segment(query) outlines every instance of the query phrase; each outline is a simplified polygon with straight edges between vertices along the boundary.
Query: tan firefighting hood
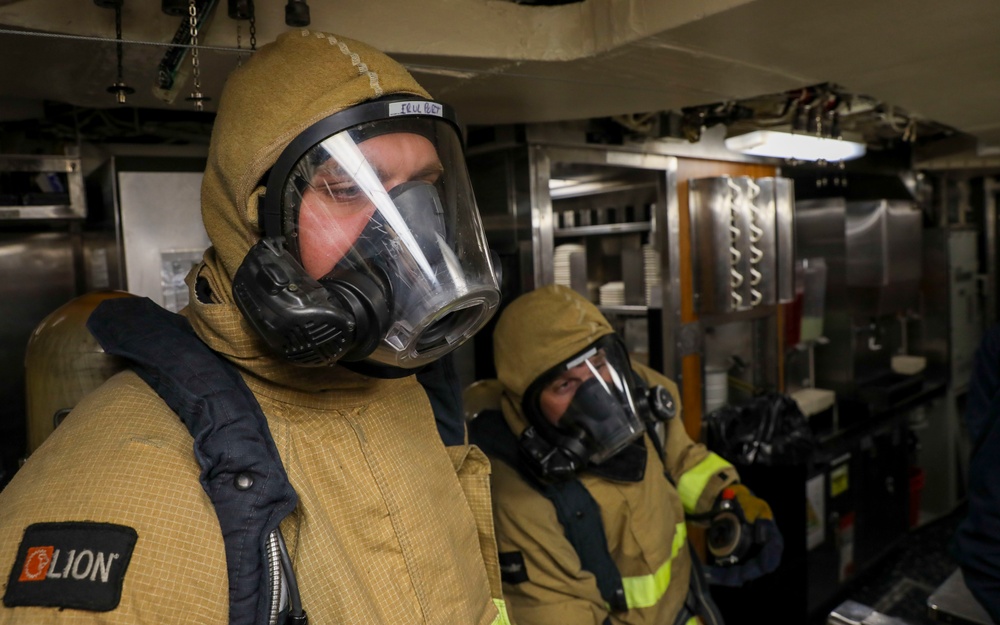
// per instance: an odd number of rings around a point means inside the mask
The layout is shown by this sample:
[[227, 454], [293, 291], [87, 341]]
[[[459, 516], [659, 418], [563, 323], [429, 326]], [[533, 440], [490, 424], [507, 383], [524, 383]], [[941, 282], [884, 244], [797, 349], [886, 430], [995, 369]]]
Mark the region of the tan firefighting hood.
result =
[[268, 172], [286, 146], [305, 129], [320, 120], [346, 108], [390, 94], [409, 94], [427, 98], [431, 96], [398, 64], [383, 53], [363, 43], [330, 34], [297, 29], [280, 35], [274, 44], [257, 51], [253, 62], [235, 70], [228, 80], [220, 102], [202, 188], [202, 214], [212, 246], [205, 254], [204, 264], [188, 277], [189, 289], [197, 278], [205, 279], [211, 290], [212, 306], [193, 306], [185, 311], [198, 333], [210, 346], [256, 374], [302, 390], [321, 390], [329, 387], [329, 374], [326, 368], [301, 368], [276, 359], [238, 311], [232, 296], [232, 279], [248, 251], [262, 237], [258, 221], [258, 201]]
[[613, 329], [597, 307], [576, 295], [570, 288], [559, 285], [548, 285], [536, 289], [516, 299], [504, 310], [495, 328], [493, 338], [497, 377], [505, 388], [503, 402], [504, 415], [513, 432], [518, 436], [529, 426], [522, 410], [522, 400], [527, 389], [539, 376], [578, 353], [603, 336], [614, 333]]

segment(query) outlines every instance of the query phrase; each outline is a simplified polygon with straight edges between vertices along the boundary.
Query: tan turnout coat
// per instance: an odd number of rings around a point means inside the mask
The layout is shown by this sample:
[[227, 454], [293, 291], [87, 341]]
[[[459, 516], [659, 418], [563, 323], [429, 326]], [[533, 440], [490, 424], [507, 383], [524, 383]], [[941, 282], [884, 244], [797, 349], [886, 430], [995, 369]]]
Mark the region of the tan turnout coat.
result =
[[[489, 463], [477, 447], [445, 447], [438, 436], [427, 396], [412, 376], [395, 380], [368, 379], [340, 368], [302, 369], [274, 359], [252, 332], [231, 299], [231, 277], [256, 239], [256, 201], [260, 180], [288, 142], [312, 123], [353, 104], [392, 92], [427, 95], [399, 65], [364, 44], [322, 33], [296, 30], [285, 34], [233, 74], [222, 97], [202, 190], [203, 215], [213, 246], [189, 278], [192, 304], [184, 311], [202, 340], [237, 366], [262, 407], [288, 476], [299, 497], [298, 508], [281, 524], [311, 623], [487, 624], [504, 621], [489, 494]], [[0, 608], [0, 623], [217, 624], [228, 620], [227, 571], [220, 528], [212, 504], [200, 484], [190, 434], [162, 400], [133, 373], [125, 371], [85, 398], [0, 494], [0, 570], [5, 584], [26, 526], [39, 522], [91, 521], [134, 527], [138, 536], [117, 609], [105, 612], [39, 607]], [[211, 288], [211, 301], [198, 301], [193, 290], [196, 279]]]
[[[600, 625], [610, 616], [610, 623], [634, 625], [672, 625], [688, 592], [691, 563], [686, 537], [685, 512], [707, 512], [722, 489], [739, 478], [732, 466], [688, 437], [681, 417], [677, 385], [648, 367], [633, 362], [634, 369], [651, 385], [663, 385], [671, 392], [678, 407], [678, 415], [666, 423], [666, 468], [678, 487], [664, 477], [664, 465], [647, 436], [647, 467], [640, 482], [616, 482], [584, 471], [579, 478], [600, 507], [608, 548], [623, 578], [630, 609], [623, 613], [610, 614], [592, 574], [584, 570], [559, 521], [553, 504], [503, 461], [493, 461], [493, 492], [497, 537], [500, 553], [520, 552], [528, 581], [503, 584], [511, 618], [520, 625]], [[614, 330], [596, 307], [563, 286], [544, 286], [513, 301], [503, 313], [494, 333], [497, 372], [504, 389], [502, 404], [505, 420], [517, 436], [529, 425], [522, 411], [522, 398], [532, 381]]]

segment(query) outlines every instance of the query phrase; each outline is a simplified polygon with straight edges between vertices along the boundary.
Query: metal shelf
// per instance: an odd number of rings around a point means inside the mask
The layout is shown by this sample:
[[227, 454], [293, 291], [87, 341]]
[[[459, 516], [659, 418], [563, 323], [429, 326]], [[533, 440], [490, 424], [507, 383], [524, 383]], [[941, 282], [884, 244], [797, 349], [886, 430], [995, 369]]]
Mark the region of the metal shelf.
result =
[[61, 204], [57, 205], [0, 205], [0, 221], [9, 220], [52, 219], [83, 218], [82, 212], [70, 204]]
[[632, 223], [621, 223], [571, 227], [565, 228], [557, 228], [553, 230], [553, 237], [564, 237], [595, 236], [614, 234], [621, 234], [647, 232], [651, 230], [651, 226], [650, 222], [636, 222]]
[[770, 304], [759, 306], [744, 310], [733, 311], [724, 313], [703, 313], [698, 317], [702, 325], [708, 327], [743, 321], [746, 321], [769, 317], [777, 314], [777, 310], [780, 305]]
[[[5, 154], [0, 156], [0, 173], [29, 174], [58, 174], [60, 181], [64, 187], [56, 190], [22, 188], [5, 188], [3, 196], [0, 200], [0, 223], [18, 220], [77, 219], [86, 217], [85, 194], [80, 159], [71, 156], [23, 155]], [[11, 203], [20, 199], [22, 195], [25, 203]]]
[[603, 306], [599, 305], [598, 308], [603, 314], [607, 314], [627, 316], [645, 316], [650, 308], [649, 306], [635, 305]]
[[586, 181], [550, 189], [550, 196], [552, 200], [557, 201], [563, 199], [591, 196], [640, 189], [655, 188], [655, 184], [648, 181], [614, 180], [598, 180], [596, 181]]

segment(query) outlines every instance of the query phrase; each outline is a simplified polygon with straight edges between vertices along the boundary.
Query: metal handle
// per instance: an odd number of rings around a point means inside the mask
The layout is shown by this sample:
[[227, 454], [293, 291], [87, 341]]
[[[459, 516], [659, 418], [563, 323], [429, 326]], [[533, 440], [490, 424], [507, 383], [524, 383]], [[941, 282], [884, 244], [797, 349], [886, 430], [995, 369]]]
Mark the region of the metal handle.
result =
[[763, 275], [759, 268], [760, 264], [764, 257], [764, 251], [756, 245], [763, 237], [765, 231], [757, 224], [761, 220], [762, 210], [757, 206], [756, 201], [760, 194], [760, 187], [753, 180], [748, 178], [747, 183], [748, 187], [746, 202], [750, 212], [749, 235], [750, 248], [751, 300], [752, 308], [760, 305], [763, 299], [763, 293], [755, 287], [759, 286], [762, 281]]
[[731, 297], [734, 308], [739, 309], [743, 303], [743, 296], [736, 291], [744, 284], [745, 276], [739, 271], [737, 266], [742, 259], [742, 254], [738, 248], [739, 241], [742, 236], [742, 232], [738, 226], [737, 220], [743, 197], [742, 189], [727, 175], [726, 181], [730, 191], [727, 200], [730, 212], [729, 230], [730, 234], [730, 277]]

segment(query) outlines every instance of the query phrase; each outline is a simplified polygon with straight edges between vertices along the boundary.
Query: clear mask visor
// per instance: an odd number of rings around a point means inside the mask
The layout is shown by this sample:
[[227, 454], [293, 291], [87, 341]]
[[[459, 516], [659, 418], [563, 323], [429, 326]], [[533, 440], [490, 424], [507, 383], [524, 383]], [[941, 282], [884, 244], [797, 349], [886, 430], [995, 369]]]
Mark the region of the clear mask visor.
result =
[[469, 180], [459, 139], [451, 125], [432, 119], [387, 119], [366, 123], [330, 136], [309, 150], [299, 161], [286, 184], [283, 197], [283, 235], [309, 275], [321, 281], [340, 279], [347, 274], [361, 275], [380, 286], [390, 312], [390, 327], [368, 360], [396, 367], [417, 368], [459, 347], [488, 321], [499, 303], [499, 289]]

